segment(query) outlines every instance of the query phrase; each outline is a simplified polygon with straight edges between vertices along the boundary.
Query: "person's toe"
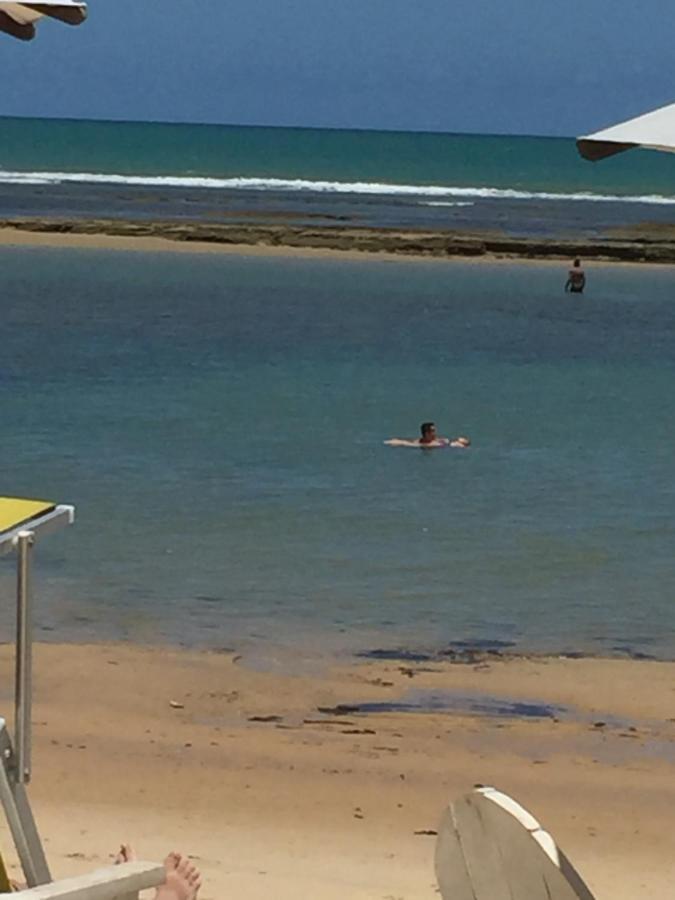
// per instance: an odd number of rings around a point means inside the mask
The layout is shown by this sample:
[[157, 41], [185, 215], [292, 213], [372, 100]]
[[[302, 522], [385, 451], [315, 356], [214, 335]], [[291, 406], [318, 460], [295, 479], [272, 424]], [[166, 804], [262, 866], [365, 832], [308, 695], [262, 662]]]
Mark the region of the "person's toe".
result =
[[164, 865], [167, 871], [175, 870], [180, 862], [181, 855], [175, 851], [171, 851], [167, 856], [164, 861]]
[[131, 844], [120, 844], [120, 848], [115, 858], [115, 864], [119, 864], [134, 861], [136, 857], [135, 852]]

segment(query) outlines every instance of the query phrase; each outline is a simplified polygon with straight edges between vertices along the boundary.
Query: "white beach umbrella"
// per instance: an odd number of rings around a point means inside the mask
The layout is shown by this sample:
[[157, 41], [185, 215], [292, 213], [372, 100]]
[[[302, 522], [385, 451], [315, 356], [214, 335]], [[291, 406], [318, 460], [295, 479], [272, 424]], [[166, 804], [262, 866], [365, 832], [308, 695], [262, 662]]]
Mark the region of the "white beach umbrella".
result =
[[577, 138], [577, 147], [582, 157], [594, 161], [605, 158], [631, 148], [640, 147], [675, 153], [675, 103], [663, 107], [589, 135]]
[[31, 40], [35, 35], [35, 23], [43, 17], [48, 17], [56, 19], [71, 25], [77, 25], [85, 20], [87, 13], [86, 3], [75, 0], [43, 0], [36, 2], [29, 0], [22, 2], [10, 2], [10, 0], [0, 0], [0, 30], [5, 32], [21, 40]]

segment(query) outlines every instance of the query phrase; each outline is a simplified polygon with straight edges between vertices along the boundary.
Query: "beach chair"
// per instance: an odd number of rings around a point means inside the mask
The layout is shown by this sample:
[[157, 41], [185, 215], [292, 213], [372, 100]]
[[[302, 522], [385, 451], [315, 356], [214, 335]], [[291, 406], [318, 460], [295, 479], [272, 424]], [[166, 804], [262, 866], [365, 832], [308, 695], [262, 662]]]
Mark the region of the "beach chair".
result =
[[86, 874], [56, 881], [16, 892], [11, 896], [23, 900], [119, 900], [131, 900], [138, 896], [139, 891], [159, 886], [166, 881], [166, 868], [161, 864], [137, 861], [105, 867]]
[[451, 803], [444, 815], [439, 829], [435, 857], [436, 875], [443, 900], [595, 900], [579, 875], [553, 839], [527, 811], [509, 796], [490, 787], [482, 787]]
[[[0, 554], [16, 554], [16, 601], [17, 607], [15, 706], [15, 745], [11, 740], [5, 719], [0, 715], [0, 801], [6, 816], [28, 887], [12, 894], [27, 900], [130, 900], [138, 897], [140, 891], [162, 885], [166, 879], [166, 869], [162, 864], [136, 861], [102, 868], [87, 874], [52, 882], [39, 834], [33, 817], [26, 790], [31, 777], [32, 640], [31, 565], [34, 545], [46, 534], [71, 524], [74, 519], [74, 507], [67, 505], [58, 505], [48, 501], [0, 496]], [[4, 861], [0, 855], [0, 893], [8, 893], [10, 886]]]
[[[16, 656], [15, 677], [14, 744], [11, 740], [5, 717], [0, 716], [0, 799], [16, 848], [27, 884], [32, 887], [51, 881], [50, 873], [28, 798], [27, 789], [31, 776], [32, 647], [31, 563], [35, 544], [46, 534], [71, 524], [74, 519], [74, 507], [66, 505], [58, 505], [50, 501], [11, 497], [0, 497], [0, 555], [13, 553], [16, 557]], [[6, 876], [0, 865], [0, 891], [6, 886]]]

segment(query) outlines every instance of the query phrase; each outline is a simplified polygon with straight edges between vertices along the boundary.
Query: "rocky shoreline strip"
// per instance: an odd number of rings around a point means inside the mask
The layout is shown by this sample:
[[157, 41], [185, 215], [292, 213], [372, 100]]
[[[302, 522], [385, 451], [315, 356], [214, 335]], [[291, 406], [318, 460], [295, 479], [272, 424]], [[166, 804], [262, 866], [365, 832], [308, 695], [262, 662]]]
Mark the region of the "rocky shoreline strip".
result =
[[115, 236], [130, 238], [141, 237], [218, 245], [362, 252], [438, 258], [488, 258], [555, 260], [580, 256], [587, 260], [675, 264], [675, 228], [652, 233], [649, 227], [622, 232], [616, 236], [597, 239], [585, 238], [577, 240], [533, 237], [517, 237], [494, 233], [465, 233], [457, 231], [420, 231], [336, 226], [308, 227], [274, 224], [233, 224], [192, 221], [137, 221], [104, 219], [72, 219], [36, 217], [0, 220], [0, 228], [39, 234]]

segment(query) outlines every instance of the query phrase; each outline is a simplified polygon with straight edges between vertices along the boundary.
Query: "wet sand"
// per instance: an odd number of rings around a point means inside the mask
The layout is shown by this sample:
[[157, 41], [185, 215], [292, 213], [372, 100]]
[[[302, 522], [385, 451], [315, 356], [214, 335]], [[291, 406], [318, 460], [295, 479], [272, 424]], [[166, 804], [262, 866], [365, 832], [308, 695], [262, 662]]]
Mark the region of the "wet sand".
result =
[[455, 231], [420, 231], [329, 226], [300, 227], [287, 224], [242, 224], [199, 222], [157, 222], [34, 218], [0, 220], [0, 245], [29, 245], [199, 252], [222, 252], [273, 255], [334, 255], [355, 257], [485, 260], [531, 260], [560, 262], [580, 255], [585, 260], [639, 263], [675, 264], [675, 228], [648, 226], [621, 230], [602, 239], [557, 239], [532, 237], [522, 238], [496, 233], [467, 233]]
[[[517, 797], [554, 834], [600, 899], [670, 896], [675, 879], [672, 830], [675, 819], [675, 664], [649, 661], [471, 656], [464, 663], [384, 661], [346, 663], [309, 676], [254, 671], [233, 654], [117, 645], [37, 645], [35, 657], [33, 806], [55, 876], [83, 872], [105, 863], [120, 841], [132, 840], [142, 858], [158, 859], [174, 847], [194, 855], [205, 876], [204, 898], [367, 898], [427, 900], [437, 897], [433, 872], [434, 833], [447, 799], [479, 783], [495, 785]], [[12, 652], [6, 645], [0, 652], [4, 708], [11, 707]], [[11, 842], [5, 830], [1, 844], [12, 862]], [[374, 704], [381, 712], [360, 712], [361, 704]]]

